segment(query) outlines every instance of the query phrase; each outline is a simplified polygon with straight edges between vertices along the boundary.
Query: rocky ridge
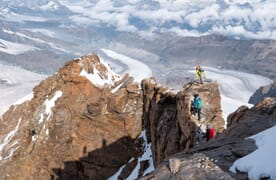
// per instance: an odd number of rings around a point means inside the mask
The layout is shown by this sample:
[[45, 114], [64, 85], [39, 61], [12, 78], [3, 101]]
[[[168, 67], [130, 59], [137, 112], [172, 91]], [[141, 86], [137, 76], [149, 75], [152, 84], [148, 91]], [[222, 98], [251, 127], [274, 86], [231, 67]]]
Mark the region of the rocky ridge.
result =
[[[224, 129], [224, 121], [222, 117], [222, 112], [220, 102], [220, 95], [218, 85], [216, 82], [202, 84], [194, 83], [185, 84], [178, 92], [171, 91], [166, 88], [159, 85], [152, 79], [142, 81], [143, 99], [144, 104], [143, 109], [144, 114], [143, 119], [144, 125], [147, 131], [148, 138], [152, 144], [152, 152], [155, 165], [159, 164], [163, 159], [175, 153], [188, 150], [192, 147], [196, 145], [196, 133], [199, 128], [210, 123], [215, 128], [216, 132], [222, 132]], [[203, 119], [199, 122], [196, 116], [192, 115], [191, 110], [191, 103], [194, 94], [199, 94], [204, 103], [203, 114]]]
[[[118, 178], [125, 179], [139, 163], [139, 178], [149, 166], [148, 160], [137, 162], [138, 157], [143, 153], [144, 144], [141, 139], [136, 139], [142, 130], [142, 119], [151, 142], [154, 160], [156, 165], [167, 156], [191, 147], [195, 144], [195, 132], [202, 122], [198, 122], [195, 117], [190, 114], [190, 103], [193, 93], [200, 93], [206, 103], [204, 123], [212, 123], [219, 132], [223, 130], [224, 122], [221, 116], [220, 97], [217, 83], [208, 83], [203, 86], [196, 84], [186, 84], [177, 94], [161, 86], [151, 79], [143, 81], [141, 86], [132, 82], [133, 78], [127, 75], [121, 77], [114, 73], [108, 65], [103, 62], [95, 55], [89, 55], [70, 61], [54, 75], [43, 81], [33, 89], [33, 98], [20, 105], [12, 106], [3, 116], [1, 120], [1, 165], [0, 170], [1, 178], [42, 179], [105, 179], [117, 172], [119, 168], [124, 166]], [[157, 133], [165, 137], [164, 141], [160, 138], [154, 138]], [[159, 122], [163, 122], [161, 126], [151, 126]], [[156, 134], [149, 135], [150, 131]], [[174, 131], [176, 126], [179, 131]]]
[[[203, 179], [247, 179], [247, 174], [231, 174], [228, 169], [235, 160], [255, 150], [256, 146], [252, 140], [243, 140], [247, 137], [275, 125], [276, 108], [276, 98], [267, 98], [250, 109], [244, 106], [240, 108], [229, 116], [227, 130], [224, 129], [218, 84], [214, 82], [207, 82], [202, 85], [195, 82], [186, 84], [178, 91], [173, 91], [156, 83], [153, 78], [143, 80], [141, 86], [132, 82], [134, 78], [127, 76], [121, 77], [112, 72], [111, 68], [95, 55], [87, 55], [69, 62], [54, 75], [41, 82], [33, 91], [33, 98], [20, 105], [12, 106], [3, 116], [0, 122], [0, 179], [107, 179], [124, 166], [117, 179], [126, 179], [135, 167], [140, 167], [138, 176], [142, 179], [191, 179], [195, 177]], [[144, 152], [140, 147], [143, 143], [137, 138], [141, 132], [143, 125], [147, 134], [147, 138], [151, 144], [153, 158], [156, 170], [149, 175], [142, 177], [144, 171], [149, 166], [148, 161], [138, 162], [138, 157]], [[197, 144], [196, 131], [205, 124], [212, 124], [217, 133], [216, 137], [207, 143], [204, 141]], [[199, 94], [204, 103], [203, 118], [200, 122], [191, 112], [191, 101], [194, 94]], [[256, 127], [256, 123], [262, 125]]]

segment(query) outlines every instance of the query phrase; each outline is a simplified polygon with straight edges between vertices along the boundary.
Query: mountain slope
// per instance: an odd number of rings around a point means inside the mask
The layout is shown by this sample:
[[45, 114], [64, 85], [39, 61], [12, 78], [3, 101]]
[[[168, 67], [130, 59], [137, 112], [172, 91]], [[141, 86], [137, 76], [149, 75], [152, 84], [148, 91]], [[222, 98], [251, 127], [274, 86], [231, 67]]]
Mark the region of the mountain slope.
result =
[[105, 179], [112, 175], [126, 162], [133, 158], [137, 159], [139, 153], [134, 141], [141, 132], [141, 123], [142, 109], [141, 94], [138, 84], [132, 83], [133, 79], [127, 76], [122, 78], [111, 71], [109, 67], [105, 64], [95, 55], [89, 55], [69, 62], [54, 75], [41, 82], [33, 91], [33, 98], [20, 105], [11, 106], [9, 110], [3, 116], [1, 120], [1, 141], [0, 148], [1, 162], [0, 172], [1, 178], [30, 179], [71, 178], [82, 178]]
[[[251, 109], [242, 107], [230, 116], [228, 120], [228, 129], [224, 131], [224, 123], [221, 110], [219, 89], [217, 82], [207, 82], [202, 85], [195, 82], [185, 84], [179, 92], [175, 92], [159, 85], [151, 79], [143, 81], [142, 86], [134, 82], [134, 78], [127, 76], [121, 77], [113, 72], [110, 67], [95, 55], [87, 55], [69, 62], [55, 74], [43, 81], [34, 88], [32, 98], [20, 105], [14, 105], [4, 114], [0, 122], [0, 157], [1, 161], [0, 172], [2, 178], [42, 179], [59, 178], [78, 179], [83, 178], [101, 179], [114, 178], [141, 177], [152, 168], [153, 162], [158, 165], [157, 170], [147, 177], [156, 176], [156, 171], [159, 176], [177, 177], [188, 172], [181, 170], [173, 176], [170, 171], [162, 169], [167, 167], [166, 158], [175, 157], [184, 162], [186, 168], [192, 168], [189, 175], [200, 177], [222, 177], [231, 179], [228, 170], [232, 163], [238, 158], [256, 149], [253, 142], [244, 141], [244, 138], [269, 127], [274, 124], [275, 114], [275, 100], [262, 102]], [[204, 124], [212, 124], [218, 132], [224, 132], [208, 143], [201, 142], [196, 146], [196, 130]], [[190, 105], [192, 94], [199, 93], [205, 103], [203, 111], [204, 115], [203, 121], [199, 122], [190, 112]], [[111, 51], [107, 51], [109, 56], [122, 61], [131, 59]], [[148, 161], [150, 148], [152, 148], [153, 161]], [[240, 88], [240, 81], [231, 81], [234, 85]], [[147, 136], [144, 140], [137, 139], [139, 134], [144, 137], [146, 132]], [[137, 62], [132, 60], [132, 66], [127, 70], [131, 70]], [[254, 126], [257, 121], [263, 122], [261, 126]], [[207, 157], [215, 158], [219, 161], [215, 163]], [[147, 130], [141, 133], [142, 123]], [[197, 165], [192, 167], [188, 166], [195, 161]], [[147, 76], [152, 73], [144, 68]], [[244, 132], [248, 125], [253, 128]], [[205, 163], [213, 165], [206, 169]], [[197, 173], [199, 165], [201, 169], [201, 174]], [[236, 177], [247, 177], [237, 173]], [[249, 88], [251, 83], [245, 83]], [[181, 153], [175, 156], [176, 151]], [[226, 158], [231, 154], [231, 159]], [[212, 170], [211, 175], [208, 170]]]

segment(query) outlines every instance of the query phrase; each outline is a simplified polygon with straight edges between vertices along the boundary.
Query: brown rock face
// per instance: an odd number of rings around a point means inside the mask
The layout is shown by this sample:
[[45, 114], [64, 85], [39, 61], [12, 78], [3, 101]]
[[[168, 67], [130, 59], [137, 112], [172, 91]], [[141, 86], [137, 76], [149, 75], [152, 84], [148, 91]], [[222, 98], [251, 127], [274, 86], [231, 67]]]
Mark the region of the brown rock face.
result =
[[[276, 98], [264, 98], [263, 100], [250, 109], [244, 106], [242, 106], [234, 112], [228, 116], [227, 131], [224, 132], [225, 136], [226, 134], [232, 137], [237, 137], [244, 138], [252, 135], [271, 127], [275, 125], [276, 117]], [[248, 128], [250, 129], [248, 130], [244, 130]]]
[[261, 101], [263, 98], [268, 97], [276, 97], [276, 80], [275, 80], [269, 85], [261, 87], [250, 97], [249, 102], [249, 103], [254, 104], [255, 104]]
[[41, 82], [39, 85], [34, 88], [32, 100], [17, 106], [13, 106], [4, 114], [0, 123], [1, 154], [0, 169], [0, 179], [48, 179], [52, 178], [65, 179], [106, 179], [117, 171], [119, 167], [128, 161], [131, 157], [136, 156], [136, 152], [134, 140], [141, 132], [142, 104], [142, 97], [138, 85], [132, 83], [132, 78], [126, 76], [121, 79], [111, 72], [109, 68], [102, 63], [96, 55], [89, 55], [69, 62], [54, 75]]
[[[156, 165], [160, 163], [165, 158], [177, 152], [188, 150], [195, 145], [196, 131], [201, 124], [212, 124], [218, 133], [224, 129], [224, 121], [222, 117], [222, 113], [220, 103], [220, 95], [217, 83], [207, 83], [202, 85], [194, 84], [186, 84], [178, 93], [174, 93], [161, 86], [157, 85], [153, 79], [142, 81], [143, 99], [144, 104], [143, 109], [144, 114], [143, 117], [143, 121], [147, 131], [147, 135], [152, 144], [152, 148], [153, 158]], [[191, 102], [194, 94], [198, 94], [202, 99], [204, 104], [202, 110], [205, 117], [199, 122], [196, 117], [191, 114]]]

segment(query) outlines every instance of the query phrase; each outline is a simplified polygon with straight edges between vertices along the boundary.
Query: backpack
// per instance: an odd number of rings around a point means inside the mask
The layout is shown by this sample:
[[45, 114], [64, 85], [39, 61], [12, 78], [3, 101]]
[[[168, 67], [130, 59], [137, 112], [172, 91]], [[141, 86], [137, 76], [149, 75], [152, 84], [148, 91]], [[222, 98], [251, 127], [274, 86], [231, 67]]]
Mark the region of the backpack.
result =
[[196, 98], [194, 102], [194, 107], [199, 108], [197, 109], [202, 108], [203, 104], [202, 100], [200, 99], [202, 98]]
[[204, 69], [200, 68], [199, 71], [200, 72], [204, 72]]

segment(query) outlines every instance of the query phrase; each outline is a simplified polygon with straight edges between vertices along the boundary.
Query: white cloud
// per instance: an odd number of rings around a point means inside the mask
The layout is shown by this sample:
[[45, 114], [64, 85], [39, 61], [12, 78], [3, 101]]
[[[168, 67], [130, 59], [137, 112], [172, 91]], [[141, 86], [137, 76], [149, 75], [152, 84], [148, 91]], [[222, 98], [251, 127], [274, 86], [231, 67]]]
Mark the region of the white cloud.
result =
[[203, 35], [207, 35], [209, 33], [201, 33], [195, 30], [190, 30], [190, 31], [185, 29], [181, 29], [177, 27], [174, 27], [170, 29], [163, 29], [162, 33], [163, 32], [165, 33], [167, 32], [174, 33], [179, 36], [194, 37], [198, 37]]
[[245, 9], [238, 6], [234, 4], [234, 5], [229, 6], [229, 8], [228, 8], [223, 11], [222, 11], [221, 15], [224, 19], [230, 21], [228, 20], [235, 19], [239, 20], [243, 19], [245, 20], [250, 16], [247, 16], [253, 13], [254, 13], [252, 9]]
[[[113, 26], [116, 30], [130, 32], [135, 32], [143, 35], [161, 32], [174, 32], [180, 35], [202, 35], [214, 33], [219, 33], [236, 37], [276, 39], [275, 31], [276, 27], [276, 1], [250, 0], [226, 0], [222, 1], [212, 0], [188, 0], [184, 1], [170, 0], [150, 0], [146, 1], [136, 0], [128, 0], [124, 2], [107, 0], [103, 1], [97, 0], [93, 1], [83, 0], [75, 2], [61, 1], [59, 2], [75, 13], [71, 18], [74, 22], [84, 24], [102, 25], [104, 24]], [[130, 21], [131, 18], [137, 19], [137, 21]]]
[[122, 14], [117, 14], [114, 16], [114, 20], [116, 20], [112, 23], [115, 23], [117, 27], [117, 30], [122, 31], [132, 32], [136, 32], [137, 30], [138, 29], [134, 26], [129, 24], [129, 23], [128, 19], [129, 15], [125, 13], [120, 13]]
[[100, 21], [92, 20], [91, 18], [83, 16], [77, 15], [73, 15], [75, 16], [71, 16], [70, 19], [78, 25], [84, 25], [97, 23], [96, 24], [100, 23], [98, 22]]
[[166, 22], [171, 21], [175, 21], [179, 23], [181, 23], [183, 20], [183, 12], [179, 11], [180, 12], [176, 12], [166, 9], [160, 9], [156, 10], [153, 10], [155, 11], [149, 10], [145, 10], [134, 12], [132, 12], [133, 15], [138, 17], [147, 21], [150, 21], [156, 23], [160, 23], [160, 25], [161, 25]]
[[215, 21], [220, 18], [219, 13], [219, 6], [217, 4], [213, 4], [207, 8], [205, 8], [197, 12], [193, 12], [185, 17], [185, 21], [186, 19], [190, 24], [191, 26], [195, 28], [199, 26], [200, 23], [206, 23], [208, 20]]

